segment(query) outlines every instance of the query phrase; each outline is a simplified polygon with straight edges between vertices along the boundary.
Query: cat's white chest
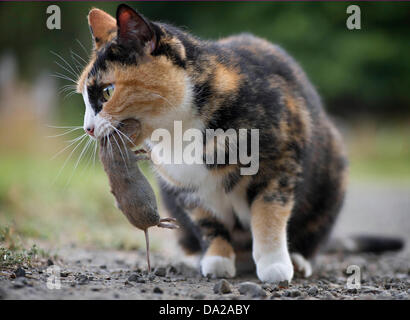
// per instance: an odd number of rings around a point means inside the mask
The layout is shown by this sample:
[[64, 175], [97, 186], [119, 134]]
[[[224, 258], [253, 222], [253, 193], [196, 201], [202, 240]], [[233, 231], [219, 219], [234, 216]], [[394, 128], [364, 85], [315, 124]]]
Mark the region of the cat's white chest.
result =
[[204, 165], [198, 164], [163, 164], [157, 171], [165, 180], [172, 185], [182, 187], [191, 188], [196, 190], [195, 194], [200, 200], [202, 206], [215, 214], [223, 223], [229, 227], [233, 227], [234, 223], [234, 212], [244, 226], [250, 226], [250, 209], [246, 199], [246, 193], [244, 189], [238, 188], [227, 194], [223, 187], [221, 176], [213, 174]]

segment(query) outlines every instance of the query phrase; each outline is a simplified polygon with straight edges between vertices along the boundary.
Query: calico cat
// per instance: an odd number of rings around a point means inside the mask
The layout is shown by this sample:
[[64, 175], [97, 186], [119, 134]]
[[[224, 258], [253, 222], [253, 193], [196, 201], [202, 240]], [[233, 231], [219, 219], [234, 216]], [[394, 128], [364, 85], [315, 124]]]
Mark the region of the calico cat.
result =
[[[166, 164], [154, 165], [160, 185], [163, 205], [181, 224], [180, 243], [188, 254], [201, 254], [200, 266], [202, 274], [217, 277], [234, 277], [237, 269], [234, 260], [243, 252], [251, 250], [258, 278], [262, 281], [273, 282], [293, 279], [294, 265], [308, 277], [312, 271], [309, 262], [327, 238], [342, 205], [345, 192], [348, 166], [341, 139], [337, 131], [325, 113], [319, 96], [298, 64], [281, 48], [250, 34], [242, 34], [215, 41], [204, 41], [171, 25], [150, 21], [126, 5], [119, 5], [115, 18], [98, 9], [92, 9], [88, 16], [94, 47], [90, 61], [78, 81], [78, 92], [82, 93], [86, 108], [83, 128], [92, 136], [99, 138], [109, 134], [125, 119], [132, 118], [140, 121], [142, 130], [140, 142], [151, 152], [152, 159], [157, 157], [151, 135], [156, 129], [165, 129], [174, 135], [174, 121], [181, 121], [183, 131], [193, 128], [203, 131], [207, 129], [259, 129], [259, 171], [253, 175], [240, 175], [241, 164]], [[204, 145], [205, 152], [215, 152], [209, 149]]]

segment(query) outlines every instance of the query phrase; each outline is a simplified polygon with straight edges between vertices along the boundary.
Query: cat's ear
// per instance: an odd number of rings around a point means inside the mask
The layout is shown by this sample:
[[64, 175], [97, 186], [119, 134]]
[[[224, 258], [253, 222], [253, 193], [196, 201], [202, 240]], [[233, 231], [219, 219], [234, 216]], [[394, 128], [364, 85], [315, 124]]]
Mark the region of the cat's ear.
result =
[[150, 23], [140, 14], [130, 7], [124, 4], [118, 6], [116, 15], [118, 30], [118, 39], [119, 43], [125, 46], [132, 46], [139, 45], [144, 47], [148, 44], [150, 52], [155, 51], [156, 42], [156, 38], [155, 33]]
[[97, 50], [102, 46], [110, 39], [112, 34], [117, 30], [116, 20], [112, 16], [105, 12], [99, 9], [95, 8], [89, 12], [88, 16], [88, 20], [91, 32], [93, 36], [94, 43]]

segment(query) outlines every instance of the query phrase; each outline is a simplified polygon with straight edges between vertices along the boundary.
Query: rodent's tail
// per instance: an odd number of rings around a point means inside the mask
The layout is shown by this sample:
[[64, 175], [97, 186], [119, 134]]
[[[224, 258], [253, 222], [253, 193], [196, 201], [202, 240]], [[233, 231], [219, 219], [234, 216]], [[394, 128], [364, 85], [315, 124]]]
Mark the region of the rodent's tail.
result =
[[374, 235], [357, 235], [344, 238], [331, 238], [326, 246], [324, 251], [330, 253], [334, 252], [353, 253], [372, 253], [379, 254], [383, 253], [387, 251], [399, 251], [404, 247], [405, 243], [403, 239], [399, 238], [382, 236]]

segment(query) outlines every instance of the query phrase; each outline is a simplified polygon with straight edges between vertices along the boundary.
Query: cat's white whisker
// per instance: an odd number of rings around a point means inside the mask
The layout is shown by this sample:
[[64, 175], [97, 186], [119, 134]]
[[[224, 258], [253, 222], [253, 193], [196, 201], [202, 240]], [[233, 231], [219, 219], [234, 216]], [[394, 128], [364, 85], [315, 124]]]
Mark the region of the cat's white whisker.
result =
[[[85, 172], [90, 166], [92, 162], [93, 156], [93, 150], [92, 146], [95, 141], [95, 140], [90, 138], [90, 143], [85, 154], [89, 154], [89, 156], [85, 166], [81, 172], [81, 174]], [[89, 153], [89, 149], [91, 148], [91, 150]]]
[[70, 153], [66, 160], [64, 162], [62, 167], [59, 171], [55, 179], [54, 180], [54, 184], [59, 177], [61, 173], [65, 167], [71, 157], [75, 151], [82, 143], [86, 137], [86, 134], [84, 134], [81, 138], [77, 143], [77, 144]]
[[69, 70], [65, 67], [60, 64], [56, 61], [54, 62], [58, 65], [65, 70], [71, 74], [75, 77], [78, 78], [79, 75], [75, 72], [74, 68], [60, 55], [54, 52], [55, 51], [50, 51], [51, 53], [61, 59], [71, 70], [71, 71]]
[[64, 141], [67, 143], [69, 143], [74, 141], [78, 141], [81, 137], [86, 135], [85, 132], [84, 134], [76, 138], [69, 140]]
[[53, 138], [63, 136], [68, 134], [72, 132], [83, 128], [81, 127], [77, 128], [74, 128], [70, 129], [67, 131], [63, 133], [55, 135], [47, 136], [45, 137], [49, 138]]
[[56, 158], [56, 157], [67, 149], [78, 141], [81, 140], [83, 140], [85, 138], [86, 134], [85, 133], [79, 137], [76, 138], [70, 141], [67, 142], [72, 142], [67, 146], [65, 147], [54, 155], [50, 160], [52, 160]]
[[88, 136], [89, 139], [84, 146], [75, 164], [74, 168], [70, 177], [67, 183], [67, 185], [69, 184], [83, 156], [92, 141], [90, 137]]
[[[115, 129], [124, 137], [135, 147], [137, 147], [132, 140], [128, 137], [120, 130], [111, 125], [114, 129]], [[122, 122], [119, 123], [122, 124]]]
[[[127, 150], [127, 146], [125, 142], [121, 136], [119, 132], [116, 128], [116, 132], [118, 132], [119, 134], [118, 136], [121, 141], [125, 151], [126, 150]], [[127, 151], [126, 155], [127, 155], [127, 159], [129, 160], [129, 155]]]
[[56, 61], [53, 62], [55, 63], [64, 70], [66, 71], [73, 76], [75, 77], [79, 76], [74, 72], [73, 72], [66, 68], [58, 62]]
[[96, 155], [97, 151], [98, 144], [97, 140], [93, 141], [95, 142], [94, 152], [93, 159], [93, 165], [95, 166]]
[[[121, 140], [125, 150], [127, 149], [127, 147], [125, 143], [125, 142], [121, 136], [121, 134], [124, 136], [134, 145], [134, 143], [125, 135], [118, 129], [113, 126], [110, 123], [109, 125], [119, 134], [118, 136]], [[127, 159], [129, 159], [128, 152], [127, 153]]]
[[84, 51], [87, 56], [88, 56], [89, 53], [88, 52], [84, 45], [81, 43], [79, 39], [76, 39], [77, 42]]
[[78, 61], [76, 57], [75, 58], [74, 53], [70, 48], [70, 55], [76, 69], [78, 73], [81, 73], [81, 71], [84, 67], [84, 65]]
[[84, 64], [82, 65], [86, 65], [88, 62], [78, 54], [76, 52], [72, 51], [71, 52], [71, 53], [83, 61]]
[[126, 161], [121, 148], [117, 141], [117, 140], [113, 134], [112, 137], [114, 140], [120, 152], [120, 154], [124, 162], [125, 167], [127, 172], [128, 172], [127, 162]]
[[52, 128], [62, 129], [71, 128], [82, 128], [82, 126], [58, 126], [50, 125], [46, 125], [47, 127]]
[[57, 72], [55, 74], [51, 74], [52, 77], [54, 77], [69, 81], [74, 82], [72, 83], [77, 84], [77, 82], [73, 79], [67, 76]]

